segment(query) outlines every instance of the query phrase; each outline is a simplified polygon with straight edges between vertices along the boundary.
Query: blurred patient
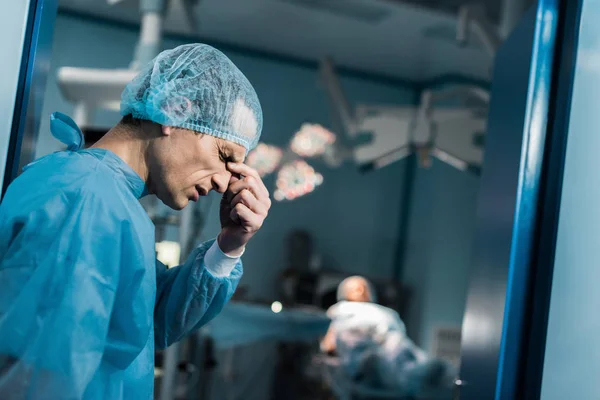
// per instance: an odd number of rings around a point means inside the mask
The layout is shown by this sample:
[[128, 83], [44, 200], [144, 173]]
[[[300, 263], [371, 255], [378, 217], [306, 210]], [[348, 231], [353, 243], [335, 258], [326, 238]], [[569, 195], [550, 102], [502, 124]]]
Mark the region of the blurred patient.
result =
[[397, 391], [406, 395], [414, 395], [426, 389], [443, 386], [450, 376], [449, 368], [442, 362], [431, 358], [407, 337], [405, 326], [397, 312], [389, 308], [376, 304], [375, 292], [371, 284], [364, 277], [354, 276], [346, 279], [339, 285], [337, 294], [338, 302], [327, 311], [332, 321], [326, 335], [321, 342], [321, 350], [326, 353], [337, 355], [341, 362], [341, 366], [352, 380], [371, 387]]

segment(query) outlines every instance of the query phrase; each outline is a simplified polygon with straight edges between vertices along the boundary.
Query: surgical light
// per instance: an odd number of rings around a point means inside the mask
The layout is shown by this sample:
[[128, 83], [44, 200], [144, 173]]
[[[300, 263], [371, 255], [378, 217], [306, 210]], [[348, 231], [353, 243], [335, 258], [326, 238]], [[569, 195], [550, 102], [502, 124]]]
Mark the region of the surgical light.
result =
[[261, 177], [263, 177], [274, 172], [279, 165], [283, 155], [283, 151], [279, 148], [275, 146], [259, 143], [256, 148], [249, 153], [247, 159], [246, 163], [257, 171]]
[[276, 201], [292, 200], [309, 193], [315, 190], [315, 188], [323, 183], [323, 176], [315, 171], [310, 165], [303, 160], [296, 160], [283, 166], [278, 173], [276, 183], [276, 189], [274, 193], [274, 197]]
[[314, 124], [304, 123], [299, 130], [293, 137], [290, 146], [292, 151], [302, 157], [313, 157], [323, 155], [329, 146], [331, 146], [336, 140], [336, 135], [318, 124]]

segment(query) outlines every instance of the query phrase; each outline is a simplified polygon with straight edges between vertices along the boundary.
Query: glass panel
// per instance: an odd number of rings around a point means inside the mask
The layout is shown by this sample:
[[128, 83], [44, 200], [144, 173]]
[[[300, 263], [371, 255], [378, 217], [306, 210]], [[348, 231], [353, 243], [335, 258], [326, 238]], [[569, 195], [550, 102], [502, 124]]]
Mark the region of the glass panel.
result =
[[569, 124], [560, 210], [550, 304], [542, 390], [542, 398], [547, 400], [570, 398], [591, 399], [600, 397], [600, 387], [593, 377], [594, 373], [600, 366], [600, 347], [597, 342], [598, 330], [597, 305], [600, 301], [600, 294], [596, 285], [600, 278], [600, 271], [597, 261], [600, 257], [600, 247], [597, 240], [600, 235], [600, 212], [598, 205], [600, 198], [600, 186], [597, 181], [599, 137], [596, 132], [600, 119], [597, 110], [600, 104], [600, 94], [598, 87], [600, 80], [600, 26], [596, 23], [600, 17], [600, 2], [584, 0], [580, 9], [581, 17]]

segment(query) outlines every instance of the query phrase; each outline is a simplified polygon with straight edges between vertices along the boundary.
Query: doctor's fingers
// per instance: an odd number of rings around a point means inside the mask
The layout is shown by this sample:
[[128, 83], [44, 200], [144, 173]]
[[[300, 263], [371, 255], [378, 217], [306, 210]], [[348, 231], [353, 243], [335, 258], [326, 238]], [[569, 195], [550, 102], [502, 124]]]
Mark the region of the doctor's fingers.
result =
[[261, 228], [264, 221], [264, 217], [253, 212], [248, 207], [241, 203], [238, 203], [232, 210], [230, 214], [231, 219], [239, 222], [242, 227], [246, 232], [251, 233], [255, 232]]
[[264, 201], [265, 199], [269, 199], [269, 193], [266, 187], [262, 181], [262, 179], [251, 176], [245, 176], [244, 178], [232, 183], [228, 188], [227, 192], [229, 193], [230, 198], [232, 198], [243, 190], [247, 189], [251, 191], [258, 200]]
[[247, 207], [252, 211], [264, 217], [267, 215], [271, 205], [270, 199], [264, 198], [260, 200], [248, 189], [244, 189], [236, 195], [231, 202], [231, 206], [234, 207], [239, 204], [243, 204]]

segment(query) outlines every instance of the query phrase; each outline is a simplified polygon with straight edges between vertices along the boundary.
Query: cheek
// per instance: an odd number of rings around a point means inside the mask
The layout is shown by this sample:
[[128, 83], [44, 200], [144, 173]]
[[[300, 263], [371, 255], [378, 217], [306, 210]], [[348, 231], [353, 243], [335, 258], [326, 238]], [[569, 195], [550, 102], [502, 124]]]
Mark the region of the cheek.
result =
[[189, 180], [198, 171], [202, 169], [202, 155], [194, 145], [194, 143], [190, 143], [186, 146], [179, 146], [172, 161], [170, 173], [171, 179], [178, 181], [182, 184]]
[[225, 163], [221, 161], [220, 156], [212, 154], [207, 154], [206, 152], [195, 159], [194, 166], [194, 174], [197, 179], [205, 179], [210, 178], [215, 175], [226, 173], [226, 168]]
[[226, 169], [223, 163], [219, 161], [217, 162], [197, 162], [190, 167], [186, 168], [187, 173], [187, 177], [190, 181], [192, 185], [205, 182], [208, 180], [212, 180], [213, 177], [217, 176], [226, 172]]
[[214, 146], [208, 141], [209, 137], [204, 140], [194, 139], [194, 140], [179, 144], [178, 148], [172, 152], [178, 156], [172, 158], [170, 168], [168, 175], [171, 187], [177, 187], [181, 188], [194, 186], [198, 184], [203, 184], [203, 186], [211, 186], [206, 180], [211, 180], [214, 175], [226, 173], [226, 169], [225, 165], [221, 160], [218, 154], [215, 154]]
[[165, 189], [173, 195], [184, 190], [189, 186], [194, 186], [190, 181], [190, 174], [193, 173], [193, 165], [192, 167], [184, 162], [184, 160], [172, 160], [163, 170], [163, 182]]

